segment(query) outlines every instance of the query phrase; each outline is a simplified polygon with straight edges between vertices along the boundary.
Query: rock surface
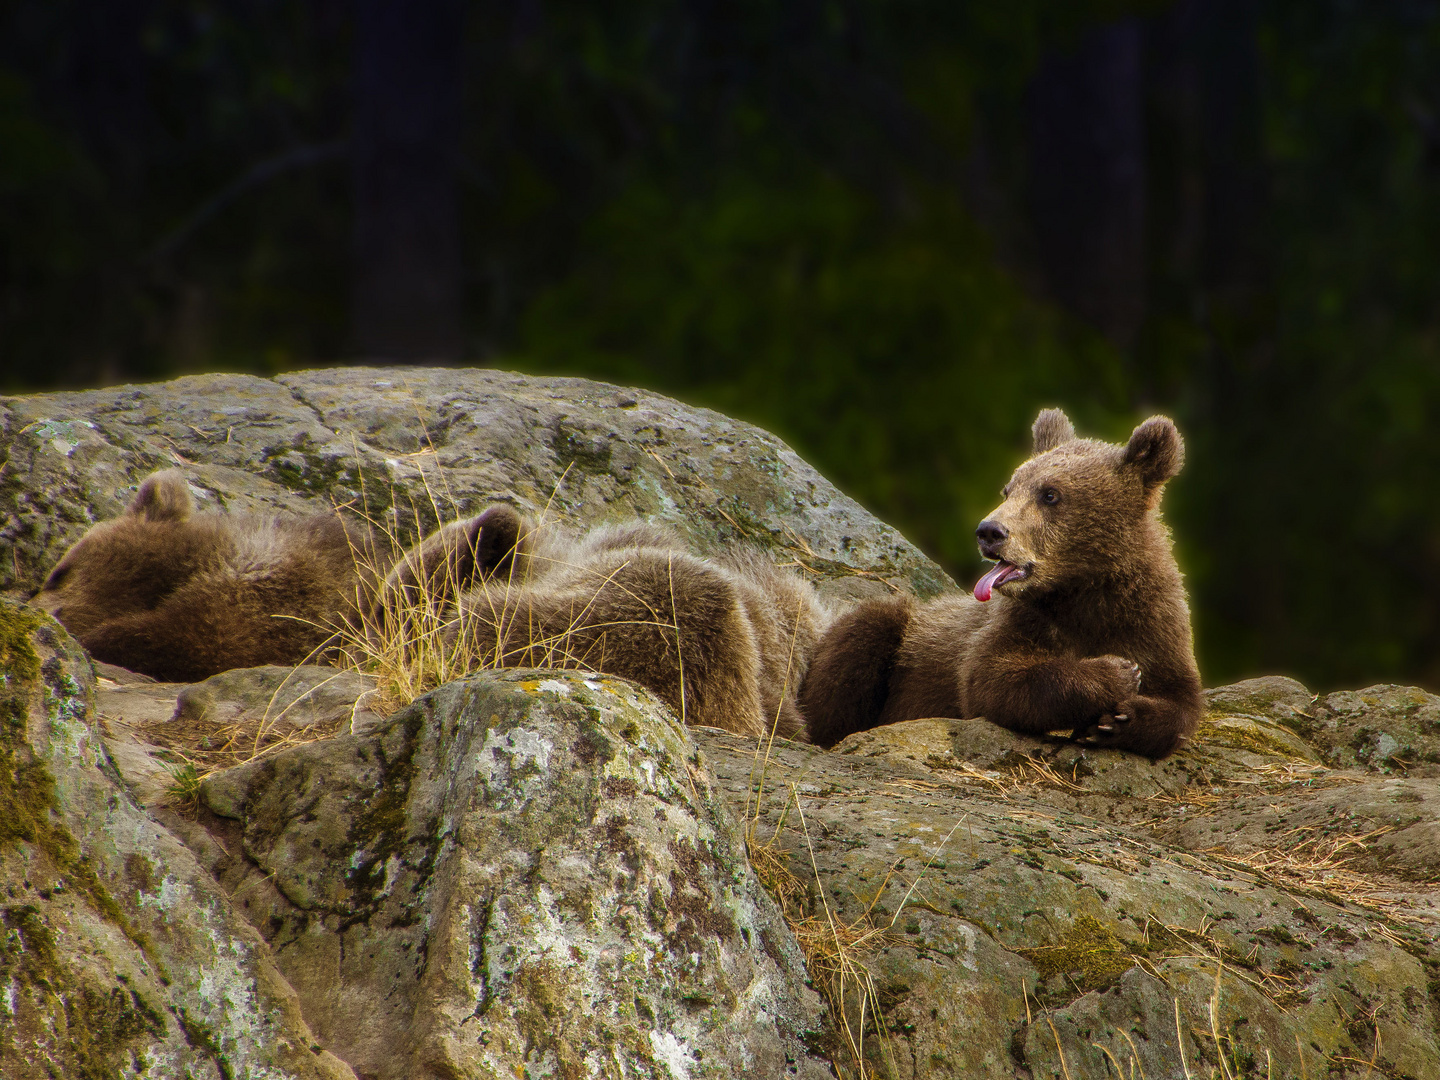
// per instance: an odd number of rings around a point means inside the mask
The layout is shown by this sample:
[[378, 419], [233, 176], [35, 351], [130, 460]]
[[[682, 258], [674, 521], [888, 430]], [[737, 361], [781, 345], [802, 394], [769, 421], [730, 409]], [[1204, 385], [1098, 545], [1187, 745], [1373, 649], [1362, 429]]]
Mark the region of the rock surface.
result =
[[[622, 985], [615, 969], [588, 970], [610, 927], [636, 928], [652, 950], [698, 909], [664, 896], [664, 886], [697, 878], [692, 863], [674, 866], [664, 850], [677, 803], [711, 806], [719, 850], [738, 851], [741, 820], [757, 842], [787, 860], [809, 915], [880, 931], [856, 956], [872, 972], [884, 1037], [871, 1030], [863, 1052], [881, 1077], [1072, 1077], [1221, 1075], [1221, 1055], [1235, 1076], [1367, 1076], [1440, 1077], [1439, 890], [1430, 876], [1386, 862], [1395, 839], [1362, 816], [1409, 783], [1431, 800], [1424, 781], [1329, 767], [1287, 727], [1291, 709], [1313, 712], [1314, 698], [1293, 682], [1282, 697], [1252, 683], [1215, 690], [1197, 744], [1163, 763], [1016, 735], [979, 720], [919, 720], [853, 736], [832, 753], [784, 742], [769, 750], [721, 731], [666, 726], [665, 758], [685, 761], [684, 777], [648, 812], [624, 780], [651, 777], [655, 751], [625, 736], [625, 717], [659, 707], [616, 680], [510, 672], [454, 683], [371, 731], [296, 747], [205, 781], [200, 822], [169, 819], [270, 943], [320, 1042], [367, 1075], [410, 1075], [442, 1062], [435, 1075], [492, 1076], [477, 1047], [453, 1036], [483, 999], [490, 1046], [520, 1046], [523, 1075], [562, 1075], [635, 1017], [673, 1025], [701, 999], [711, 1019], [743, 980], [724, 959], [725, 934], [710, 923], [706, 976], [657, 964], [653, 981]], [[373, 852], [378, 791], [398, 804], [385, 779], [402, 760], [422, 763], [404, 781], [404, 845]], [[553, 993], [525, 975], [539, 925], [543, 946], [579, 949]], [[559, 789], [514, 766], [518, 731], [544, 732]], [[816, 1013], [795, 972], [771, 956], [790, 991], [789, 1031], [816, 1024]], [[524, 1026], [538, 1009], [579, 1040], [530, 1045]], [[510, 760], [496, 784], [476, 784], [475, 742]], [[454, 837], [457, 872], [427, 855], [424, 837]], [[509, 802], [516, 776], [544, 805], [517, 820]], [[603, 1029], [588, 1018], [617, 999], [644, 1003]], [[438, 801], [454, 808], [469, 800], [468, 826], [436, 828]], [[805, 1044], [852, 1064], [833, 1026]], [[793, 938], [772, 920], [770, 946], [793, 964]], [[792, 1039], [780, 1053], [786, 1068], [815, 1069]], [[629, 1075], [664, 1075], [648, 1056], [632, 1050]], [[587, 731], [596, 709], [610, 717], [598, 754]], [[247, 679], [273, 686], [273, 673], [230, 672], [235, 694]], [[592, 806], [589, 835], [574, 820], [577, 805]], [[434, 747], [408, 734], [419, 716]], [[854, 984], [843, 997], [858, 1021]], [[701, 1045], [692, 1028], [676, 1044]]]
[[[999, 1077], [1368, 1076], [1440, 1077], [1440, 893], [1435, 844], [1437, 784], [1328, 768], [1287, 726], [1296, 708], [1310, 713], [1315, 698], [1291, 680], [1279, 695], [1272, 679], [1210, 691], [1209, 711], [1195, 745], [1157, 765], [1132, 756], [1014, 735], [982, 720], [917, 720], [851, 736], [831, 753], [789, 743], [777, 749], [766, 767], [757, 834], [772, 840], [838, 923], [879, 927], [884, 942], [869, 959], [885, 1037], [871, 1039], [866, 1054], [880, 1075], [894, 1077]], [[705, 760], [738, 807], [754, 801], [754, 744], [709, 728], [696, 734]], [[1384, 723], [1388, 692], [1355, 694], [1377, 701], [1365, 723]], [[1405, 700], [1433, 709], [1440, 699], [1410, 689]]]
[[[883, 930], [883, 944], [868, 959], [885, 1025], [866, 1050], [872, 1067], [887, 1077], [996, 1077], [1369, 1076], [1440, 1077], [1440, 953], [1436, 949], [1440, 891], [1418, 868], [1434, 832], [1396, 842], [1412, 855], [1402, 881], [1363, 871], [1392, 870], [1384, 837], [1366, 837], [1328, 859], [1314, 846], [1333, 830], [1355, 839], [1394, 797], [1395, 779], [1370, 780], [1309, 765], [1315, 754], [1291, 756], [1283, 739], [1266, 748], [1252, 731], [1213, 707], [1198, 744], [1156, 767], [1142, 759], [1016, 736], [981, 720], [918, 720], [852, 736], [831, 753], [787, 743], [769, 759], [757, 833], [791, 856], [792, 871], [812, 888], [811, 911]], [[747, 740], [706, 729], [696, 736], [705, 760], [738, 807], [754, 797], [755, 749]], [[1434, 827], [1434, 786], [1417, 807]], [[1258, 828], [1236, 827], [1249, 814]]]
[[[980, 720], [920, 720], [853, 736], [832, 753], [679, 727], [649, 696], [615, 680], [523, 672], [476, 676], [443, 688], [386, 720], [367, 710], [368, 681], [324, 669], [252, 669], [184, 688], [90, 667], [53, 623], [6, 604], [0, 786], [0, 1075], [567, 1077], [807, 1076], [858, 1075], [839, 1018], [861, 1019], [856, 978], [837, 984], [823, 929], [832, 926], [873, 981], [862, 1053], [884, 1078], [1440, 1077], [1440, 698], [1403, 686], [1315, 695], [1278, 676], [1207, 691], [1208, 713], [1193, 745], [1162, 763], [1012, 734]], [[356, 370], [260, 379], [208, 375], [155, 386], [0, 400], [0, 587], [23, 596], [89, 523], [117, 512], [150, 470], [180, 463], [212, 504], [247, 510], [355, 502], [402, 535], [499, 499], [579, 525], [643, 514], [676, 523], [704, 551], [745, 539], [807, 568], [832, 596], [943, 589], [944, 574], [762, 431], [637, 390], [489, 372]], [[844, 1011], [825, 1010], [798, 965], [797, 942], [742, 855], [748, 833], [761, 871], [800, 928], [814, 986]], [[187, 781], [177, 752], [219, 772]]]
[[[367, 730], [316, 739], [215, 774], [201, 784], [198, 820], [168, 811], [155, 785], [156, 757], [136, 747], [110, 758], [93, 710], [94, 680], [83, 652], [47, 617], [2, 600], [4, 669], [21, 722], [6, 728], [0, 885], [9, 897], [0, 914], [9, 933], [0, 952], [6, 1023], [0, 1030], [0, 1075], [17, 1080], [33, 1076], [410, 1077], [594, 1076], [636, 1078], [829, 1075], [827, 1065], [806, 1051], [823, 1018], [792, 935], [745, 863], [743, 839], [712, 788], [685, 730], [656, 700], [624, 683], [575, 675], [511, 672], [455, 682]], [[274, 669], [230, 672], [191, 689], [135, 682], [153, 693], [129, 698], [147, 713], [167, 691], [177, 700], [173, 725], [188, 726], [187, 697], [225, 706], [274, 692]], [[134, 801], [150, 792], [152, 817]], [[128, 704], [111, 690], [110, 708]]]
[[364, 1076], [399, 1079], [418, 1076], [728, 1077], [742, 1075], [823, 1077], [827, 1067], [807, 1054], [802, 1038], [820, 1028], [820, 999], [806, 987], [803, 961], [780, 916], [747, 867], [740, 837], [714, 793], [683, 727], [656, 701], [626, 684], [574, 675], [509, 672], [454, 682], [399, 713], [370, 735], [340, 735], [214, 775], [201, 787], [207, 835], [191, 834], [211, 870], [266, 936], [320, 1039]]

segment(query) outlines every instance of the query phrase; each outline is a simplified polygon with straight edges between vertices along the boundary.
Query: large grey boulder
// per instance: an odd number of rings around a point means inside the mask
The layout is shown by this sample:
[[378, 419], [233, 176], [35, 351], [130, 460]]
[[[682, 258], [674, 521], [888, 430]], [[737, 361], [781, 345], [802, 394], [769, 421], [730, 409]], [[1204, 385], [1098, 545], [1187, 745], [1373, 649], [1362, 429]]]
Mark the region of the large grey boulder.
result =
[[942, 571], [901, 536], [841, 493], [777, 438], [752, 426], [651, 393], [577, 379], [537, 378], [484, 370], [358, 368], [307, 372], [271, 379], [225, 375], [194, 376], [162, 384], [0, 399], [0, 545], [0, 590], [29, 595], [64, 551], [95, 521], [117, 515], [150, 471], [178, 465], [187, 471], [201, 506], [251, 511], [283, 509], [306, 512], [341, 503], [363, 511], [408, 543], [418, 533], [501, 499], [547, 519], [587, 524], [644, 516], [672, 523], [704, 550], [747, 541], [807, 567], [835, 593], [855, 596], [897, 587], [929, 596], [950, 584]]
[[214, 775], [201, 788], [209, 836], [194, 838], [217, 877], [264, 933], [320, 1038], [364, 1077], [544, 1075], [637, 1078], [827, 1075], [803, 1042], [821, 1029], [821, 1009], [792, 936], [746, 864], [742, 835], [714, 791], [683, 726], [649, 695], [614, 680], [519, 671], [475, 676], [428, 695], [370, 735], [342, 735]]
[[[624, 683], [569, 674], [509, 672], [453, 683], [365, 732], [318, 739], [213, 775], [201, 785], [199, 818], [179, 817], [156, 791], [154, 754], [108, 755], [117, 737], [96, 719], [94, 676], [86, 657], [49, 617], [0, 599], [6, 725], [0, 759], [0, 914], [8, 935], [0, 944], [0, 1075], [10, 1078], [90, 1076], [277, 1078], [586, 1076], [632, 1078], [829, 1075], [807, 1048], [824, 1021], [792, 934], [745, 862], [743, 834], [713, 789], [684, 727], [651, 696]], [[273, 669], [227, 673], [232, 700], [274, 684]], [[187, 724], [185, 690], [174, 687], [176, 724]], [[166, 693], [161, 683], [146, 685], [145, 712]], [[126, 698], [110, 689], [110, 707], [125, 709]], [[149, 790], [151, 814], [133, 797]]]

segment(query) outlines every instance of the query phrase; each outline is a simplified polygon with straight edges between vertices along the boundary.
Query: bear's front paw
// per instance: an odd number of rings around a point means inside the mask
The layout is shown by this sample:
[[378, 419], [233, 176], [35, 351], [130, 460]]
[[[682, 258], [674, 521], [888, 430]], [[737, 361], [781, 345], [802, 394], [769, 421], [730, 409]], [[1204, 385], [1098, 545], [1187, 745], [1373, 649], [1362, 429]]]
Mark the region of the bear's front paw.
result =
[[1138, 664], [1126, 658], [1113, 655], [1106, 655], [1089, 659], [1083, 662], [1098, 677], [1103, 688], [1096, 705], [1101, 707], [1105, 712], [1113, 713], [1125, 711], [1119, 706], [1139, 694], [1142, 678], [1142, 674]]

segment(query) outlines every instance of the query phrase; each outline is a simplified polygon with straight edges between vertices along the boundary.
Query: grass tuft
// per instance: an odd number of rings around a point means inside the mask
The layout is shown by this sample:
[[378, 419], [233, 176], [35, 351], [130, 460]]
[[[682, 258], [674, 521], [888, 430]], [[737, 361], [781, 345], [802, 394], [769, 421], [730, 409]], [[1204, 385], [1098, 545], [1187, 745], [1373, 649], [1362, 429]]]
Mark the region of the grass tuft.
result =
[[186, 814], [194, 814], [199, 810], [201, 782], [203, 778], [193, 762], [186, 760], [179, 763], [172, 763], [168, 768], [171, 778], [164, 791], [166, 801], [176, 810]]

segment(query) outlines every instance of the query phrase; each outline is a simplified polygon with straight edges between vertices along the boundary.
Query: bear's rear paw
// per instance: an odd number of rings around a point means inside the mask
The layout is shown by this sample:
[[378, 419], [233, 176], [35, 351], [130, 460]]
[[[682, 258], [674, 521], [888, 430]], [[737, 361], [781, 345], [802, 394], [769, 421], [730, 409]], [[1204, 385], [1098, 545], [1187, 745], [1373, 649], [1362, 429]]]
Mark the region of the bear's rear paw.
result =
[[1097, 716], [1075, 729], [1071, 738], [1087, 747], [1126, 751], [1158, 761], [1177, 750], [1187, 741], [1164, 703], [1154, 699], [1136, 698]]
[[1091, 722], [1087, 727], [1076, 733], [1075, 738], [1086, 745], [1102, 748], [1123, 748], [1128, 741], [1133, 717], [1130, 712], [1113, 712], [1101, 715]]

